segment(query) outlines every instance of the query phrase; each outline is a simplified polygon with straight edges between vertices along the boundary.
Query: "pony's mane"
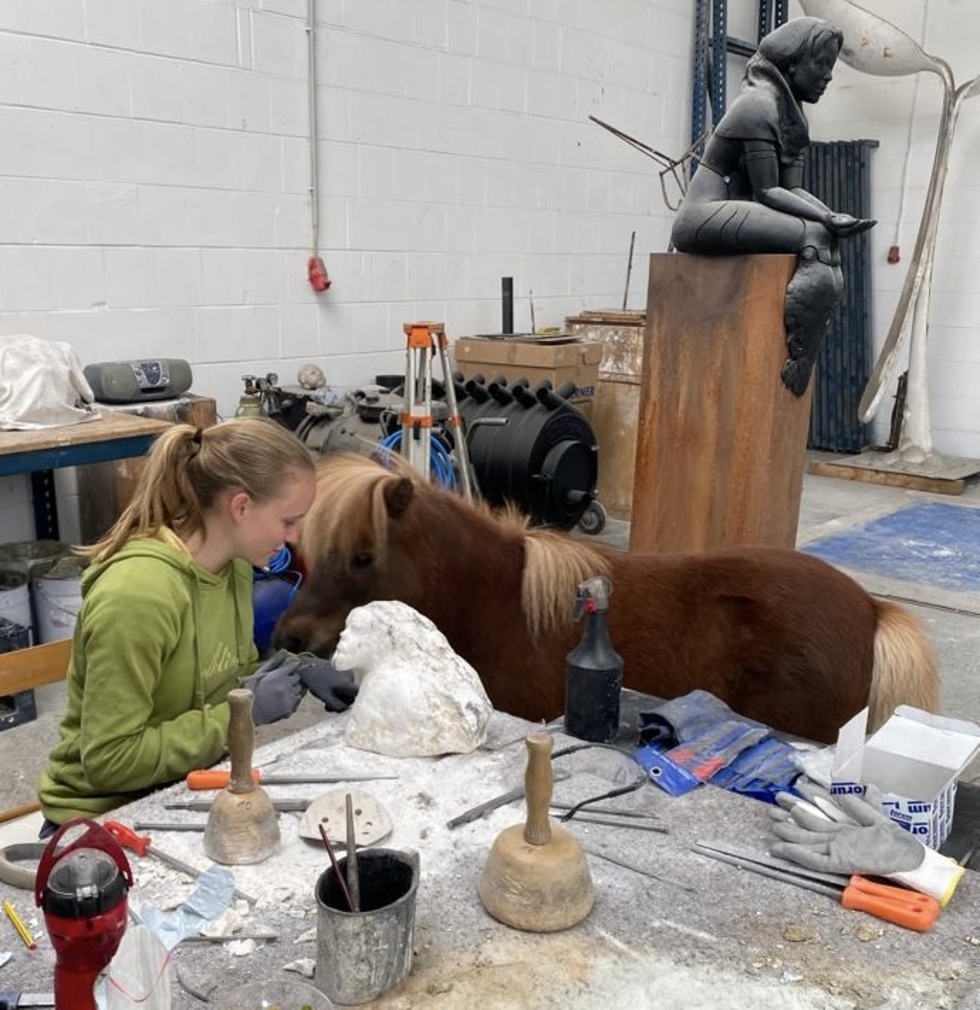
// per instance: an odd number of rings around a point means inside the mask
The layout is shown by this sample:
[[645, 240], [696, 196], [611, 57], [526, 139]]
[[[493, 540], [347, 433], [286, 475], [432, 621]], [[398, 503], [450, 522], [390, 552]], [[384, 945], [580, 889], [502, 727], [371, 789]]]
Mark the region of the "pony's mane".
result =
[[565, 534], [541, 528], [529, 528], [529, 518], [513, 505], [494, 511], [483, 502], [471, 503], [422, 479], [402, 457], [392, 454], [385, 467], [367, 457], [350, 454], [330, 454], [319, 464], [316, 498], [303, 524], [302, 551], [309, 559], [330, 555], [350, 556], [369, 547], [383, 565], [388, 541], [388, 520], [384, 497], [385, 488], [405, 478], [412, 480], [417, 496], [449, 496], [458, 504], [462, 520], [467, 512], [493, 524], [502, 537], [522, 539], [525, 555], [522, 577], [522, 604], [529, 633], [537, 636], [572, 623], [577, 586], [590, 577], [609, 573], [609, 564], [601, 553]]
[[596, 575], [609, 574], [609, 564], [605, 557], [591, 547], [573, 539], [567, 534], [540, 528], [532, 528], [525, 531], [525, 561], [522, 579], [522, 602], [528, 629], [532, 636], [546, 633], [572, 624], [577, 587], [580, 583]]

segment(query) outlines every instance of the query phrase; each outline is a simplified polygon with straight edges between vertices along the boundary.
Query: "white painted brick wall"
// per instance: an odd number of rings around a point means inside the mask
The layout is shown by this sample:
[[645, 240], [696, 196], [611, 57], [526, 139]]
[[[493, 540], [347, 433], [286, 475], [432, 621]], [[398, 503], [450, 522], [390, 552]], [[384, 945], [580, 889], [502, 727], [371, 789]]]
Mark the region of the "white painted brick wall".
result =
[[[244, 373], [276, 372], [288, 383], [301, 363], [315, 359], [335, 385], [356, 385], [404, 367], [402, 323], [412, 318], [443, 317], [452, 336], [500, 330], [500, 277], [515, 278], [515, 327], [529, 329], [532, 292], [538, 326], [556, 325], [583, 309], [621, 305], [631, 231], [637, 231], [630, 307], [643, 306], [646, 255], [666, 249], [671, 217], [662, 200], [655, 164], [587, 121], [594, 114], [673, 155], [689, 146], [692, 4], [655, 0], [318, 0], [320, 247], [334, 286], [317, 296], [305, 282], [310, 230], [306, 0], [0, 0], [0, 221], [0, 332], [26, 332], [71, 342], [84, 362], [156, 355], [186, 357], [195, 369], [194, 391], [216, 397], [221, 414], [233, 413]], [[882, 144], [875, 158], [876, 339], [882, 339], [903, 271], [883, 263], [896, 231], [907, 258], [927, 183], [938, 100], [935, 80], [871, 80], [844, 69], [812, 117], [819, 138], [876, 137]], [[980, 456], [976, 267], [980, 259], [976, 188], [967, 166], [976, 161], [980, 108], [965, 107], [954, 149], [937, 263], [932, 345], [936, 441], [945, 450]], [[960, 81], [973, 73], [980, 11], [958, 0], [932, 0], [925, 46], [950, 59]], [[25, 536], [26, 480], [0, 479], [0, 539]], [[864, 0], [914, 34], [922, 31], [923, 0]], [[912, 100], [918, 102], [908, 172], [903, 172]]]
[[[809, 115], [814, 139], [877, 139], [880, 145], [872, 157], [874, 213], [879, 222], [871, 234], [874, 262], [873, 326], [876, 351], [887, 334], [914, 246], [932, 164], [942, 92], [940, 78], [932, 74], [904, 77], [872, 77], [839, 65], [829, 91]], [[935, 447], [944, 453], [980, 458], [980, 386], [974, 366], [980, 358], [980, 287], [976, 282], [980, 264], [979, 191], [973, 170], [980, 152], [980, 103], [975, 99], [965, 102], [954, 135], [937, 242], [928, 341], [932, 433]], [[976, 51], [980, 35], [980, 5], [959, 0], [860, 0], [863, 7], [888, 20], [914, 38], [925, 51], [950, 63], [958, 86], [980, 72]], [[886, 436], [897, 374], [874, 422], [878, 439]], [[901, 262], [888, 265], [887, 252], [894, 243], [900, 247]], [[899, 372], [907, 367], [904, 355]]]

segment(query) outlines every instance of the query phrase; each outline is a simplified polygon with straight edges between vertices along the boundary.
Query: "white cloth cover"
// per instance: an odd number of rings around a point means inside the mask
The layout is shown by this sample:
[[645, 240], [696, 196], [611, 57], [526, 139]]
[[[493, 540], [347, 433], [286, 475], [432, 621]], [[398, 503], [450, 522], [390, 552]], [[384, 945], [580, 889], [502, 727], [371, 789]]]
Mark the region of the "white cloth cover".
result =
[[393, 756], [432, 756], [450, 753], [469, 753], [485, 742], [492, 707], [476, 671], [452, 650], [444, 636], [428, 618], [399, 601], [376, 601], [351, 610], [332, 659], [337, 669], [351, 670], [360, 687], [358, 695], [350, 710], [345, 732], [347, 744], [357, 748]]
[[85, 377], [79, 360], [69, 344], [45, 340], [26, 334], [0, 336], [0, 428], [30, 430], [61, 426], [99, 418], [99, 413], [87, 407], [94, 399], [93, 391]]

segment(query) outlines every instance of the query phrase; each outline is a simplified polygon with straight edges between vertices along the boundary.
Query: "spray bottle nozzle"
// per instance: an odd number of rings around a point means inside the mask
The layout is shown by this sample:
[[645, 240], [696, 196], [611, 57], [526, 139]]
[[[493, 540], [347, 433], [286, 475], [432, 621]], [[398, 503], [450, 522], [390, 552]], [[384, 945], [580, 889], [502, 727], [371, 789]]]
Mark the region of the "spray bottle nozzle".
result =
[[611, 582], [606, 576], [600, 575], [585, 580], [577, 586], [574, 616], [577, 621], [584, 615], [608, 610], [609, 600], [612, 590]]

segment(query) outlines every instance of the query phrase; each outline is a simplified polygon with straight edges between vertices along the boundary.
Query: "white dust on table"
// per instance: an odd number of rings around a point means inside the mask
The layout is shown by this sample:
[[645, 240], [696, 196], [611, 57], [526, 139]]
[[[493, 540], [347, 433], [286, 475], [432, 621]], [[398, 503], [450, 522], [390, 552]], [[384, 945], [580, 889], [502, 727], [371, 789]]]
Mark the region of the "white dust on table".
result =
[[[390, 835], [376, 844], [381, 847], [417, 851], [420, 856], [420, 883], [423, 888], [429, 875], [441, 875], [464, 860], [469, 869], [476, 855], [488, 850], [498, 832], [525, 817], [524, 803], [514, 802], [473, 823], [451, 830], [445, 822], [471, 807], [522, 784], [527, 757], [523, 742], [525, 725], [497, 713], [488, 745], [493, 751], [481, 751], [479, 762], [470, 755], [452, 755], [436, 758], [398, 758], [356, 750], [339, 741], [298, 751], [262, 768], [264, 774], [384, 775], [396, 777], [351, 783], [351, 788], [372, 794], [386, 810], [394, 825]], [[331, 865], [323, 844], [304, 839], [297, 833], [302, 813], [280, 813], [281, 846], [278, 855], [260, 864], [231, 867], [237, 888], [256, 899], [248, 921], [241, 923], [245, 933], [266, 913], [310, 922], [303, 929], [312, 928], [316, 914], [315, 888], [318, 877]], [[153, 904], [166, 909], [177, 907], [193, 890], [194, 881], [155, 860], [133, 860], [139, 886]], [[203, 850], [203, 832], [156, 833], [154, 844], [204, 871], [211, 864]], [[305, 784], [265, 786], [270, 797], [297, 796], [312, 799], [344, 784]], [[344, 837], [331, 831], [330, 837], [339, 859], [344, 853]]]

